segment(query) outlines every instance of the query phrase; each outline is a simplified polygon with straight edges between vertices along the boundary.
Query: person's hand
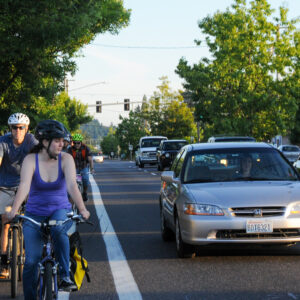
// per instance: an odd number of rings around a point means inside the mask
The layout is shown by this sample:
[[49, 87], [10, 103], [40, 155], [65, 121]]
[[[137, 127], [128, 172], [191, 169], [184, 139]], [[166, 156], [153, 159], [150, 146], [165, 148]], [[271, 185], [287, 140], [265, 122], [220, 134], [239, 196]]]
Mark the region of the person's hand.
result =
[[90, 216], [90, 212], [88, 210], [84, 209], [85, 210], [81, 210], [80, 213], [85, 220], [87, 220]]
[[11, 221], [16, 215], [17, 214], [13, 211], [9, 211], [5, 213], [5, 218], [8, 220], [6, 221]]

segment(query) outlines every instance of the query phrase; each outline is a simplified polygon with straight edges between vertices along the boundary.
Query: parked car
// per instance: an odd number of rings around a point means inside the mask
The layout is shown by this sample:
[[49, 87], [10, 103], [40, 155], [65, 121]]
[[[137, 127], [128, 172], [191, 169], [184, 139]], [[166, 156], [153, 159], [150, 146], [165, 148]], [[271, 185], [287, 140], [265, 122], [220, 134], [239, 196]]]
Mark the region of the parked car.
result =
[[196, 246], [215, 244], [233, 244], [237, 243], [254, 244], [290, 244], [300, 242], [300, 176], [277, 149], [265, 143], [250, 143], [208, 143], [188, 145], [183, 147], [175, 158], [170, 171], [166, 171], [161, 174], [162, 181], [160, 194], [161, 232], [163, 240], [170, 240], [175, 236], [177, 253], [179, 257], [190, 257], [195, 251]]
[[294, 162], [299, 158], [300, 152], [300, 148], [296, 145], [280, 145], [278, 148], [284, 155], [289, 161], [293, 163]]
[[210, 143], [217, 142], [254, 142], [256, 141], [255, 138], [247, 136], [213, 136], [208, 139], [209, 144]]
[[170, 167], [173, 161], [180, 149], [189, 143], [185, 140], [162, 140], [157, 150], [157, 164], [158, 164], [157, 168], [160, 172], [161, 169], [163, 171], [166, 167]]
[[98, 153], [91, 153], [92, 157], [94, 162], [102, 163], [104, 160], [104, 158], [102, 154]]
[[157, 163], [157, 160], [156, 153], [161, 141], [163, 140], [167, 140], [167, 137], [161, 136], [146, 136], [140, 138], [139, 143], [136, 148], [136, 159], [137, 163], [140, 168], [144, 168], [145, 163], [146, 164], [152, 164], [152, 165]]

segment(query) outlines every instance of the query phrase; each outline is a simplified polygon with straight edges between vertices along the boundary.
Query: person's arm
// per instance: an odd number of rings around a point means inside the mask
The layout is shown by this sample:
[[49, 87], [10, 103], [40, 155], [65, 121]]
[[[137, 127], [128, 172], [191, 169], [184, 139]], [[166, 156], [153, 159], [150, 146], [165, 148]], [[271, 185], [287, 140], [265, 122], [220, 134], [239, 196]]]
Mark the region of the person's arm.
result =
[[10, 221], [18, 212], [20, 207], [27, 197], [29, 193], [33, 175], [34, 174], [35, 164], [35, 158], [34, 154], [31, 154], [26, 156], [23, 162], [21, 170], [20, 178], [20, 182], [13, 205], [11, 211], [7, 213], [7, 217]]
[[83, 201], [82, 196], [78, 188], [78, 186], [76, 180], [76, 172], [74, 160], [72, 156], [70, 154], [66, 153], [62, 153], [62, 168], [65, 175], [65, 176], [67, 187], [68, 192], [74, 202], [80, 213], [82, 215], [84, 219], [88, 219], [90, 215], [89, 211], [86, 208]]
[[94, 170], [93, 159], [91, 155], [89, 155], [88, 158], [89, 163], [91, 172], [95, 171]]
[[87, 161], [88, 161], [91, 172], [95, 171], [94, 170], [93, 159], [92, 157], [90, 148], [86, 146], [87, 157]]

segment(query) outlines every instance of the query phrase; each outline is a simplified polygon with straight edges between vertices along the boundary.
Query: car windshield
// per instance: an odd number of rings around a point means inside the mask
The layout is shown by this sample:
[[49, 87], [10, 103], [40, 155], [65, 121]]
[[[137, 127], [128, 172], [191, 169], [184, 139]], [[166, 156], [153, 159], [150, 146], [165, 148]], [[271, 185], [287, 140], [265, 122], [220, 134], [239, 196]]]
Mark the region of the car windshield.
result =
[[291, 152], [299, 152], [299, 150], [300, 150], [298, 146], [283, 146], [282, 149], [282, 151]]
[[142, 140], [141, 147], [157, 147], [161, 144], [160, 143], [163, 139], [156, 138], [150, 139], [151, 138]]
[[183, 178], [184, 183], [211, 182], [240, 181], [266, 181], [264, 180], [290, 181], [299, 180], [299, 179], [295, 171], [281, 156], [275, 149], [257, 148], [240, 148], [236, 149], [221, 149], [193, 152], [188, 156], [184, 171]]
[[163, 149], [167, 151], [174, 150], [180, 150], [183, 146], [187, 144], [187, 142], [182, 141], [180, 142], [168, 142], [164, 143]]

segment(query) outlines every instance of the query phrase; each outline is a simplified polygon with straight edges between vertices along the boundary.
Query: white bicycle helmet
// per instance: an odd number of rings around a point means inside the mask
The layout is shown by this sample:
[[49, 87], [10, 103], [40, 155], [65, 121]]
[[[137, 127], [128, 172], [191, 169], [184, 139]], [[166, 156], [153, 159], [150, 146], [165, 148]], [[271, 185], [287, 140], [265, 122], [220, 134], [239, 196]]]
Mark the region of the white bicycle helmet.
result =
[[30, 124], [30, 120], [29, 120], [28, 116], [22, 113], [15, 113], [11, 115], [8, 120], [8, 125], [12, 125], [21, 124], [29, 125]]

